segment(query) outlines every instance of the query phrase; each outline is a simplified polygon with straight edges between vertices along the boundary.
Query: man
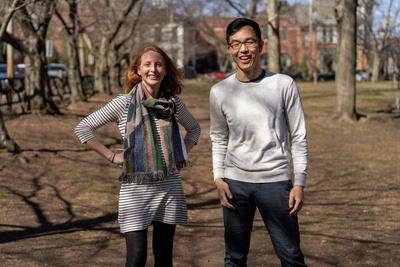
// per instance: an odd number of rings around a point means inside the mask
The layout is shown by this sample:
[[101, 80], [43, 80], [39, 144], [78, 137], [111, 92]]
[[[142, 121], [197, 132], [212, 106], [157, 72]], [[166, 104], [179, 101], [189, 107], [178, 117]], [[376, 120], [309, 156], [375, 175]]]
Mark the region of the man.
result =
[[[303, 205], [307, 171], [307, 144], [304, 114], [298, 88], [291, 77], [262, 70], [260, 61], [263, 43], [259, 26], [255, 21], [239, 17], [227, 26], [226, 38], [229, 52], [237, 66], [237, 73], [227, 78], [213, 86], [210, 93], [211, 124], [210, 133], [212, 144], [214, 180], [223, 209], [225, 232], [225, 266], [247, 266], [247, 257], [249, 250], [252, 227], [256, 208], [258, 208], [262, 217], [282, 266], [306, 266], [300, 247], [300, 240], [297, 216]], [[291, 180], [290, 160], [293, 160], [294, 185]], [[287, 133], [289, 137], [292, 157], [288, 150]]]

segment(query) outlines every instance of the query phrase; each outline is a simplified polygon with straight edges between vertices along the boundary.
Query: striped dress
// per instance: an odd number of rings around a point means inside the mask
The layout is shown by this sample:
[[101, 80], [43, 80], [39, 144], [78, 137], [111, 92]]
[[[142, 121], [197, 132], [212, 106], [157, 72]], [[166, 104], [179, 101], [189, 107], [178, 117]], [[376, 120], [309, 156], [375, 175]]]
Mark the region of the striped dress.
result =
[[[133, 231], [141, 230], [149, 227], [153, 221], [161, 222], [169, 224], [187, 224], [188, 219], [187, 212], [187, 207], [180, 174], [176, 174], [168, 177], [164, 180], [156, 183], [144, 184], [122, 183], [119, 196], [119, 208], [118, 219], [122, 233]], [[121, 94], [108, 103], [108, 104], [99, 110], [89, 115], [79, 123], [75, 129], [75, 133], [83, 144], [95, 136], [95, 130], [110, 122], [116, 122], [122, 136], [124, 136], [128, 109], [131, 99], [129, 94]], [[200, 135], [200, 127], [198, 123], [195, 119], [189, 112], [184, 103], [176, 96], [176, 112], [174, 115], [179, 124], [185, 128], [186, 132], [185, 139], [190, 139], [197, 143]]]

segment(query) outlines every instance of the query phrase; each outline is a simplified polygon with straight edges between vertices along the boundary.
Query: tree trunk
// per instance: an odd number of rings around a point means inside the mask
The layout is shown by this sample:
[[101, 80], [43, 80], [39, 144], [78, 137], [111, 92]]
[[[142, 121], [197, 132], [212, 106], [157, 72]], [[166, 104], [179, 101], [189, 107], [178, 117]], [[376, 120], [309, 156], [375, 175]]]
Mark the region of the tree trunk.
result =
[[117, 49], [110, 49], [107, 55], [108, 59], [109, 70], [110, 86], [111, 92], [113, 92], [122, 93], [123, 91], [120, 81], [121, 76], [120, 75], [120, 61], [117, 54], [118, 53]]
[[5, 148], [7, 151], [16, 153], [20, 152], [20, 147], [15, 143], [13, 139], [11, 139], [6, 128], [1, 111], [0, 112], [0, 149], [1, 149]]
[[31, 36], [28, 40], [30, 53], [25, 55], [24, 61], [26, 66], [25, 91], [24, 100], [28, 110], [42, 113], [55, 114], [60, 113], [52, 98], [50, 87], [49, 78], [47, 72], [48, 68], [45, 53], [45, 47], [44, 40], [41, 40], [34, 36]]
[[230, 62], [230, 56], [226, 54], [224, 54], [218, 53], [218, 63], [220, 70], [225, 72], [227, 70], [229, 62]]
[[[20, 0], [18, 2], [19, 7], [14, 16], [23, 34], [23, 38], [18, 38], [14, 35], [5, 33], [0, 38], [13, 46], [23, 54], [26, 67], [24, 106], [29, 110], [36, 112], [53, 114], [60, 112], [52, 99], [47, 71], [47, 62], [45, 50], [45, 44], [48, 26], [54, 12], [55, 1], [45, 0], [38, 2], [26, 3]], [[41, 7], [35, 8], [37, 3]]]
[[83, 90], [82, 82], [82, 78], [79, 54], [78, 41], [79, 35], [81, 28], [81, 24], [79, 20], [78, 9], [78, 4], [77, 0], [68, 0], [67, 2], [69, 10], [68, 11], [68, 20], [64, 19], [63, 12], [59, 9], [60, 7], [57, 8], [55, 13], [63, 25], [68, 39], [68, 51], [69, 61], [68, 82], [71, 92], [71, 102], [86, 101], [87, 99], [85, 94]]
[[273, 72], [277, 73], [281, 73], [280, 58], [280, 49], [279, 26], [279, 21], [278, 4], [278, 0], [266, 0], [267, 9], [268, 23], [267, 29], [268, 31], [268, 69]]
[[100, 92], [103, 93], [111, 94], [111, 91], [109, 86], [108, 77], [105, 77], [109, 75], [108, 74], [107, 53], [109, 47], [107, 38], [103, 37], [101, 40], [101, 43], [98, 50], [98, 53], [95, 59], [94, 74], [94, 88]]
[[69, 61], [70, 59], [69, 65], [68, 80], [71, 91], [71, 101], [74, 102], [82, 101], [86, 101], [86, 95], [83, 93], [82, 80], [80, 69], [78, 51], [77, 41], [76, 37], [70, 35], [68, 48], [69, 56]]
[[374, 48], [373, 47], [372, 54], [372, 72], [371, 81], [374, 83], [379, 80], [380, 69], [381, 65], [381, 58], [379, 52]]
[[333, 118], [336, 119], [348, 121], [353, 121], [358, 119], [357, 117], [355, 103], [356, 105], [356, 86], [355, 79], [356, 57], [356, 5], [357, 0], [339, 0], [336, 2], [335, 13], [338, 24], [339, 39], [338, 48], [338, 53], [336, 77], [336, 104]]

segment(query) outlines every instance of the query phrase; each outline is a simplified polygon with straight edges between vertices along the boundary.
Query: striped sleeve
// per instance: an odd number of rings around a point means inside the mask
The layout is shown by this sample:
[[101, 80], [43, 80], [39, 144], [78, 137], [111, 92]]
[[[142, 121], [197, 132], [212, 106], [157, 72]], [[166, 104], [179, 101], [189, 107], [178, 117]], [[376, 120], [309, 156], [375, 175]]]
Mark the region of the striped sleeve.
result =
[[187, 139], [194, 141], [197, 145], [200, 135], [201, 131], [200, 126], [196, 119], [193, 116], [188, 110], [186, 106], [181, 100], [179, 97], [176, 97], [176, 106], [177, 114], [174, 116], [176, 117], [178, 122], [184, 127], [187, 133], [186, 134], [184, 138]]
[[84, 143], [89, 140], [95, 137], [94, 131], [108, 123], [113, 122], [117, 122], [119, 128], [122, 133], [124, 129], [121, 129], [122, 125], [121, 122], [126, 119], [126, 113], [127, 105], [129, 105], [129, 100], [127, 96], [121, 94], [108, 103], [107, 105], [84, 118], [75, 128], [75, 133], [81, 142]]

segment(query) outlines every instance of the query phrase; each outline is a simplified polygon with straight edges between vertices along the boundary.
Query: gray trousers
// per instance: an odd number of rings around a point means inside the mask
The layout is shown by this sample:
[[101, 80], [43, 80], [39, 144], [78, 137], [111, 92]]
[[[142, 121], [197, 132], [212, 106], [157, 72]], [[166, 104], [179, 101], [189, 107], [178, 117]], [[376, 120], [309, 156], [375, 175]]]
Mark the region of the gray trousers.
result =
[[291, 181], [287, 181], [270, 183], [249, 183], [237, 181], [225, 178], [224, 180], [228, 183], [233, 199], [229, 201], [236, 208], [233, 210], [223, 207], [225, 234], [225, 244], [226, 250], [225, 267], [247, 266], [247, 256], [249, 251], [251, 234], [256, 207], [258, 208], [270, 237], [276, 253], [280, 260], [282, 266], [306, 266], [304, 262], [304, 257], [300, 248], [300, 237], [297, 216], [290, 216], [289, 199], [290, 190], [293, 188]]

